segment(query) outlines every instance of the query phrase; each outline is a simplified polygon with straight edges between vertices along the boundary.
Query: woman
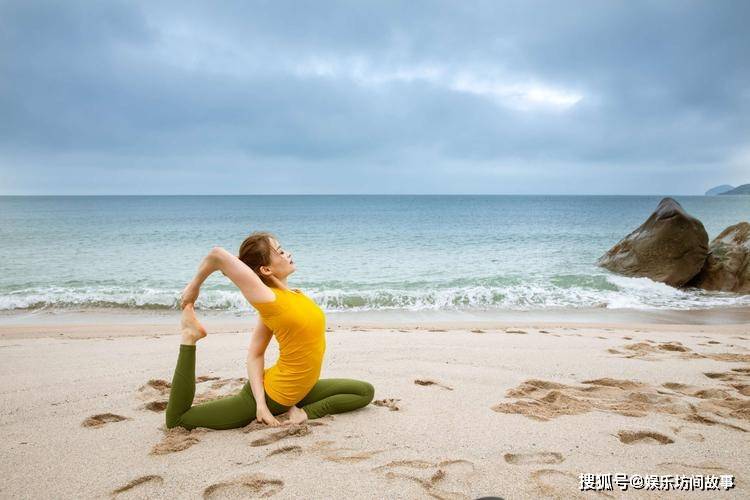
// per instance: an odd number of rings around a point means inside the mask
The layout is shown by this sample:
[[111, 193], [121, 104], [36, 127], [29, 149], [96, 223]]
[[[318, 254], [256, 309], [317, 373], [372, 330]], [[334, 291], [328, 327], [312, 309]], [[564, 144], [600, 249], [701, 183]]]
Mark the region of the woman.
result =
[[[314, 302], [299, 290], [287, 288], [287, 277], [296, 270], [292, 257], [269, 232], [255, 232], [243, 241], [238, 257], [219, 247], [214, 248], [203, 260], [195, 277], [182, 293], [182, 336], [166, 414], [166, 427], [226, 429], [242, 427], [255, 420], [273, 426], [282, 425], [274, 416], [288, 411], [288, 423], [299, 423], [331, 414], [351, 411], [368, 405], [374, 396], [374, 387], [368, 382], [350, 379], [318, 379], [325, 349], [325, 314]], [[206, 332], [195, 316], [194, 303], [206, 278], [218, 269], [235, 284], [260, 316], [251, 339], [247, 361], [248, 381], [236, 395], [192, 406], [195, 390], [195, 362], [196, 342], [206, 336]], [[276, 336], [280, 351], [277, 363], [269, 369], [264, 369], [264, 353], [272, 336]]]

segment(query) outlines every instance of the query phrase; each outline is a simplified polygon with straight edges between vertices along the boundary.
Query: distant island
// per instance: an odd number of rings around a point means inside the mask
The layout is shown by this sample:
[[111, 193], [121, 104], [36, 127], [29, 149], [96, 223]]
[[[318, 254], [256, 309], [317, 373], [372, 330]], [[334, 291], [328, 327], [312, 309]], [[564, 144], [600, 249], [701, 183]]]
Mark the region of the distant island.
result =
[[723, 185], [717, 186], [706, 191], [705, 194], [707, 196], [712, 196], [721, 194], [734, 189], [734, 186], [728, 185], [729, 184], [725, 184]]
[[750, 184], [743, 184], [729, 191], [724, 192], [719, 194], [724, 195], [750, 195]]
[[745, 184], [735, 187], [726, 184], [724, 185], [717, 186], [705, 192], [705, 196], [726, 195], [750, 195], [750, 184]]

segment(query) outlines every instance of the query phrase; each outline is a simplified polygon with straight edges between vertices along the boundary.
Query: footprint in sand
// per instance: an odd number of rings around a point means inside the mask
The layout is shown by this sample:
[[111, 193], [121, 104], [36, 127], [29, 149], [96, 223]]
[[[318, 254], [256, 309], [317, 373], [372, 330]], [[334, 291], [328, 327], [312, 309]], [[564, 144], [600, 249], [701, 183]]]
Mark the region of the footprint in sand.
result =
[[[519, 414], [536, 420], [547, 421], [563, 415], [573, 415], [596, 411], [608, 412], [633, 417], [641, 417], [651, 414], [665, 414], [681, 418], [688, 422], [709, 425], [720, 425], [742, 432], [747, 430], [741, 427], [718, 419], [750, 420], [750, 400], [724, 396], [727, 392], [700, 389], [687, 395], [678, 392], [669, 393], [639, 381], [602, 378], [583, 381], [585, 385], [575, 386], [535, 379], [527, 380], [517, 387], [506, 391], [506, 397], [518, 399], [491, 406], [492, 411], [503, 413]], [[666, 383], [673, 389], [687, 387], [682, 384]], [[696, 394], [707, 397], [696, 401]]]
[[523, 330], [517, 329], [505, 329], [505, 333], [516, 334], [527, 334], [528, 332]]
[[691, 358], [698, 357], [703, 357], [677, 342], [656, 343], [653, 341], [646, 339], [647, 341], [627, 344], [620, 347], [625, 352], [610, 348], [608, 352], [615, 354], [622, 355], [622, 357], [630, 359], [634, 358], [652, 361], [656, 361], [660, 360], [665, 352], [673, 352], [684, 353], [683, 357]]
[[667, 436], [653, 431], [619, 431], [617, 435], [620, 441], [625, 444], [658, 444], [662, 445], [674, 443], [674, 440]]
[[[558, 337], [559, 338], [563, 336], [557, 333], [554, 333], [550, 331], [546, 330], [539, 330], [539, 333], [546, 334], [550, 336]], [[566, 335], [568, 334], [564, 334], [562, 335]]]
[[161, 412], [165, 410], [168, 402], [163, 398], [169, 395], [171, 388], [171, 384], [165, 380], [161, 379], [152, 379], [140, 387], [137, 392], [137, 397], [147, 402], [139, 408], [155, 412]]
[[204, 499], [238, 498], [259, 497], [270, 497], [280, 492], [284, 488], [284, 483], [282, 480], [264, 475], [259, 473], [242, 475], [234, 479], [214, 484], [209, 486], [204, 490], [203, 495]]
[[534, 453], [518, 453], [520, 454], [506, 453], [504, 456], [505, 462], [516, 465], [535, 464], [558, 464], [564, 461], [563, 454], [556, 452], [536, 452]]
[[371, 459], [377, 454], [387, 451], [387, 449], [367, 450], [359, 450], [347, 447], [332, 447], [333, 441], [317, 441], [313, 449], [321, 452], [323, 460], [339, 463], [356, 463]]
[[160, 379], [152, 379], [140, 387], [137, 392], [138, 397], [143, 400], [151, 400], [157, 398], [161, 398], [169, 394], [171, 388], [171, 384], [168, 381]]
[[164, 396], [168, 396], [171, 389], [171, 384], [165, 380], [159, 379], [151, 379], [137, 390], [137, 397], [147, 402], [139, 408], [155, 412], [161, 412], [166, 409], [167, 403]]
[[[423, 460], [395, 460], [371, 469], [384, 474], [388, 480], [398, 479], [417, 484], [429, 495], [439, 499], [470, 499], [469, 494], [476, 475], [476, 466], [468, 460], [458, 459], [460, 460], [445, 460], [435, 463]], [[410, 496], [407, 492], [405, 496]]]
[[311, 446], [310, 451], [321, 453], [323, 459], [329, 461], [339, 463], [355, 463], [371, 459], [375, 455], [389, 450], [386, 449], [372, 450], [359, 450], [347, 447], [333, 447], [336, 441], [326, 440], [317, 441]]
[[666, 342], [658, 344], [658, 348], [662, 350], [678, 352], [688, 352], [691, 350], [684, 346], [679, 342]]
[[276, 455], [301, 455], [302, 451], [302, 447], [295, 445], [289, 445], [291, 446], [286, 446], [273, 450], [266, 455], [266, 457], [270, 457]]
[[382, 449], [381, 450], [359, 451], [353, 453], [337, 454], [332, 454], [323, 456], [324, 460], [340, 463], [355, 463], [371, 459], [374, 455], [388, 450]]
[[96, 428], [101, 427], [108, 423], [117, 422], [126, 420], [130, 420], [130, 418], [115, 414], [111, 413], [104, 413], [91, 416], [84, 420], [81, 425], [84, 427], [92, 428]]
[[750, 354], [732, 353], [709, 353], [701, 356], [719, 361], [735, 362], [742, 363], [746, 363], [750, 362]]
[[212, 430], [205, 428], [196, 428], [189, 431], [182, 427], [176, 427], [169, 429], [162, 427], [165, 433], [161, 441], [154, 446], [149, 454], [154, 455], [162, 455], [182, 451], [189, 448], [200, 441], [200, 436]]
[[701, 424], [711, 426], [717, 425], [725, 427], [734, 430], [742, 432], [749, 432], [745, 428], [728, 423], [720, 421], [704, 414], [700, 414], [695, 406], [696, 405], [690, 405], [695, 412], [683, 418], [689, 422]]
[[291, 424], [280, 430], [269, 434], [261, 438], [252, 441], [250, 445], [254, 447], [263, 446], [277, 442], [288, 437], [300, 437], [311, 433], [309, 424], [304, 423], [302, 424]]
[[[218, 399], [224, 397], [235, 394], [245, 384], [245, 379], [241, 378], [237, 378], [221, 379], [217, 376], [202, 375], [196, 378], [196, 384], [203, 383], [209, 381], [215, 381], [209, 389], [195, 397], [193, 403], [195, 405]], [[143, 400], [147, 401], [142, 408], [150, 411], [159, 412], [166, 410], [167, 402], [164, 397], [169, 395], [171, 388], [171, 384], [165, 380], [161, 379], [152, 379], [138, 389], [138, 397]]]
[[147, 475], [135, 479], [129, 482], [125, 485], [116, 489], [111, 492], [111, 496], [117, 496], [123, 493], [127, 492], [135, 494], [141, 498], [146, 498], [158, 496], [157, 491], [154, 491], [154, 487], [160, 488], [163, 483], [163, 477], [158, 475]]
[[718, 378], [722, 380], [739, 380], [744, 378], [750, 380], [750, 367], [742, 367], [738, 368], [733, 368], [727, 372], [708, 372], [703, 374], [710, 378]]
[[152, 401], [145, 404], [144, 407], [146, 409], [155, 412], [161, 412], [165, 410], [168, 404], [168, 401]]
[[389, 408], [390, 411], [397, 411], [400, 409], [397, 403], [401, 399], [392, 399], [388, 398], [388, 399], [375, 400], [371, 403], [376, 406], [385, 407]]
[[[666, 353], [675, 353], [679, 358], [686, 359], [712, 359], [718, 361], [737, 362], [741, 363], [750, 362], [750, 354], [733, 352], [715, 353], [701, 353], [695, 352], [678, 341], [664, 342], [659, 343], [646, 339], [646, 341], [624, 345], [620, 347], [628, 352], [621, 357], [628, 358], [634, 358], [653, 361], [661, 360]], [[613, 354], [622, 354], [613, 350], [607, 351]]]
[[485, 331], [481, 329], [473, 329], [472, 328], [471, 333], [485, 333]]
[[695, 442], [705, 442], [705, 436], [699, 432], [693, 429], [687, 427], [683, 425], [679, 426], [671, 427], [671, 428], [675, 434], [688, 441]]
[[750, 396], [750, 368], [734, 368], [726, 372], [705, 372], [704, 375], [710, 379], [719, 380], [726, 383], [726, 385], [732, 388], [743, 396]]
[[230, 385], [234, 388], [243, 386], [245, 382], [245, 378], [241, 378], [237, 378], [219, 379], [211, 384], [210, 389], [219, 389], [224, 387]]
[[579, 476], [569, 472], [552, 469], [540, 469], [531, 473], [530, 477], [535, 487], [535, 492], [538, 497], [568, 500], [572, 498], [588, 498], [595, 496], [609, 498], [615, 498], [613, 495], [604, 491], [591, 491], [581, 492], [580, 487], [580, 480]]
[[453, 390], [453, 388], [432, 380], [428, 379], [415, 379], [414, 382], [416, 385], [427, 386], [433, 385], [438, 386], [447, 390]]
[[720, 388], [703, 388], [675, 382], [669, 382], [662, 384], [662, 386], [673, 391], [686, 395], [701, 399], [720, 399], [724, 400], [732, 398], [732, 395], [727, 391]]

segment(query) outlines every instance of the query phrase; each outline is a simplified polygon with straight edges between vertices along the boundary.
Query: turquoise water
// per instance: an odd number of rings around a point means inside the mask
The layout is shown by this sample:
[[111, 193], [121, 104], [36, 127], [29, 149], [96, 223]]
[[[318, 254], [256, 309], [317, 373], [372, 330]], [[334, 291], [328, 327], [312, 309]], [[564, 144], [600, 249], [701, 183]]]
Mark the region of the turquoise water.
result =
[[[290, 277], [289, 285], [304, 290], [328, 311], [399, 309], [408, 310], [523, 310], [603, 307], [617, 309], [697, 309], [750, 304], [750, 295], [677, 290], [644, 278], [623, 278], [595, 266], [596, 259], [648, 217], [662, 197], [652, 196], [133, 196], [111, 197], [0, 197], [0, 261], [0, 311], [113, 308], [136, 309], [177, 309], [180, 291], [193, 275], [202, 257], [216, 244], [236, 253], [245, 236], [255, 230], [271, 230], [294, 256], [297, 272]], [[750, 196], [674, 196], [688, 212], [702, 220], [711, 239], [727, 226], [750, 219]], [[231, 283], [220, 272], [208, 279], [197, 304], [199, 310], [243, 311], [249, 307]]]

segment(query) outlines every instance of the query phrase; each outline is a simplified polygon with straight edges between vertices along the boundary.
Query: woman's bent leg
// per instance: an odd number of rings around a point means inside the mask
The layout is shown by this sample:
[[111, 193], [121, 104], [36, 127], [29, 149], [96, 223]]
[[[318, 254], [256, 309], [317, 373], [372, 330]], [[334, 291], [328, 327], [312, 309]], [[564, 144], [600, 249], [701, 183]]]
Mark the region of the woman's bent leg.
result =
[[368, 382], [354, 379], [333, 378], [318, 380], [309, 393], [296, 405], [304, 410], [310, 419], [320, 418], [326, 415], [352, 411], [365, 406], [371, 402], [374, 396], [374, 387]]
[[[257, 405], [248, 382], [238, 394], [193, 406], [182, 415], [177, 425], [190, 429], [197, 427], [203, 427], [220, 430], [237, 428], [246, 426], [256, 418]], [[290, 407], [280, 405], [265, 395], [267, 405], [272, 414], [276, 415], [286, 412]]]
[[166, 426], [169, 428], [175, 427], [178, 423], [180, 416], [188, 410], [191, 406], [194, 398], [195, 390], [195, 368], [196, 346], [181, 344], [179, 349], [179, 353], [177, 363], [173, 377], [168, 404], [166, 410]]
[[[214, 429], [229, 429], [243, 427], [253, 421], [256, 416], [256, 402], [252, 394], [249, 384], [246, 384], [238, 394], [192, 406], [195, 390], [195, 345], [180, 345], [180, 351], [170, 393], [169, 401], [166, 411], [166, 426], [170, 428], [180, 426], [190, 430], [197, 427], [202, 427]], [[266, 401], [269, 408], [274, 415], [287, 411], [289, 407], [280, 405], [266, 396]]]

